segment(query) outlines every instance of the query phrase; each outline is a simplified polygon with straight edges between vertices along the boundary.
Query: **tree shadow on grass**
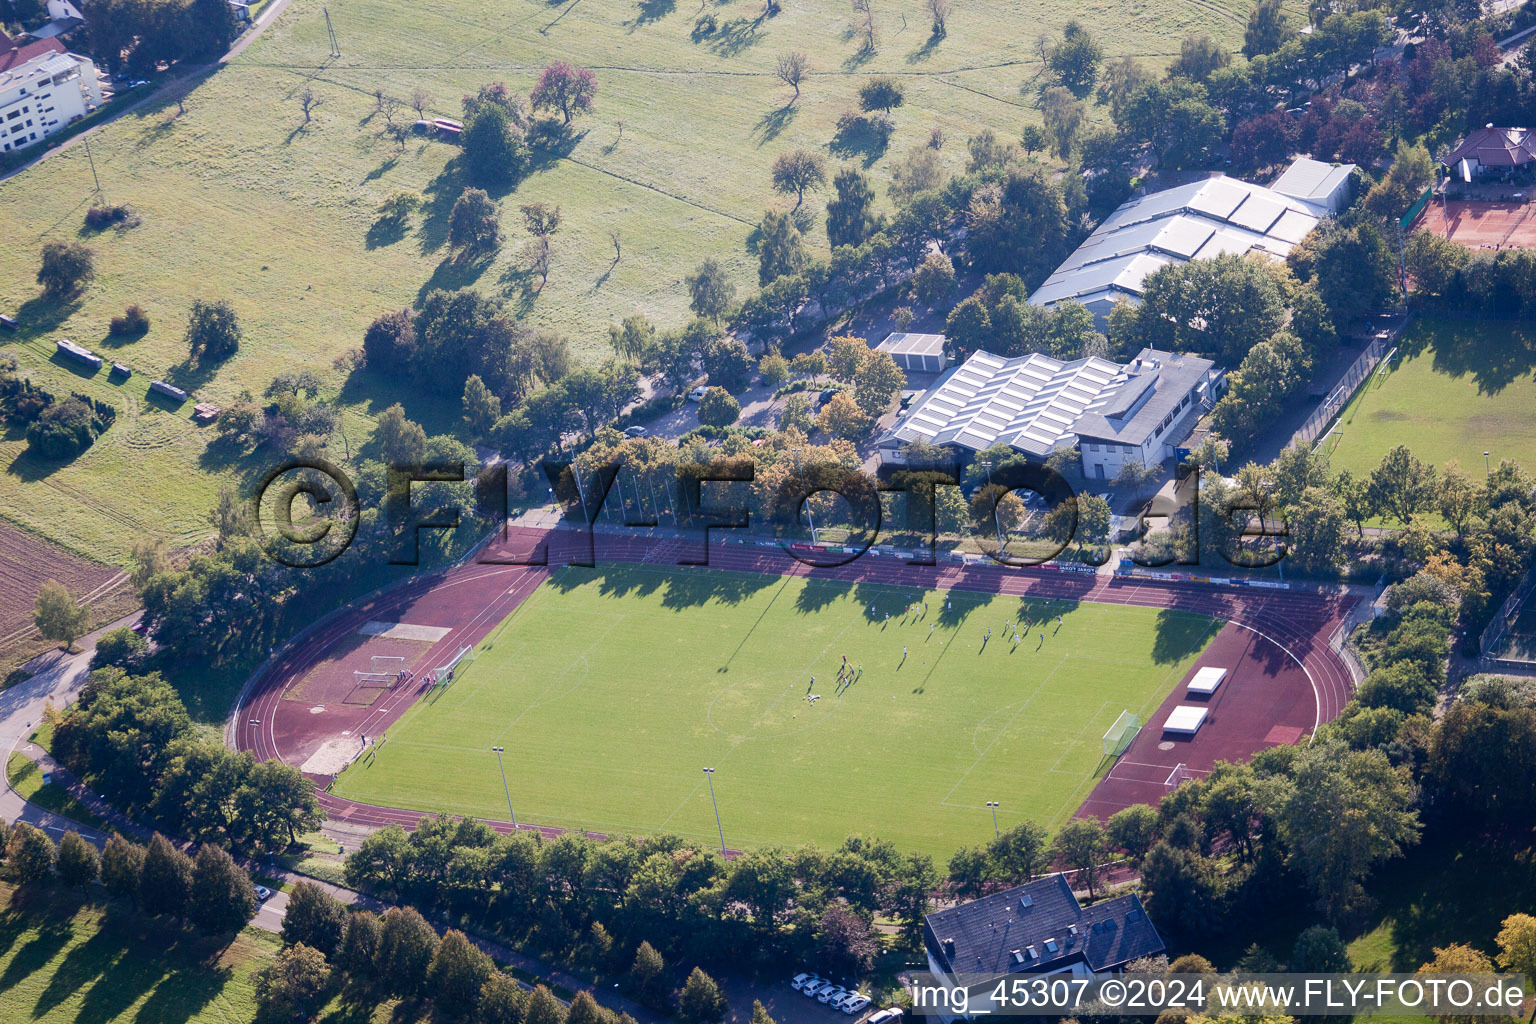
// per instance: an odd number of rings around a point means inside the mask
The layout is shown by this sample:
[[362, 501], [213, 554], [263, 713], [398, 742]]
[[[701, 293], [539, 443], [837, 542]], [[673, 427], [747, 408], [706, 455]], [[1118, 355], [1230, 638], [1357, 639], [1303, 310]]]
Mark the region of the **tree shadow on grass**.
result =
[[1434, 340], [1433, 368], [1437, 372], [1458, 378], [1469, 376], [1475, 381], [1480, 395], [1496, 395], [1511, 384], [1536, 375], [1536, 337], [1516, 324], [1483, 323], [1474, 325], [1456, 325], [1446, 332], [1420, 331], [1411, 349], [1404, 345], [1404, 355], [1419, 354]]
[[[603, 567], [600, 534], [596, 553], [597, 569], [570, 566], [552, 575], [548, 583], [564, 593], [597, 580], [604, 597], [649, 596], [660, 593], [662, 606], [673, 611], [699, 607], [713, 602], [734, 605], [780, 582], [777, 577], [754, 573], [725, 572], [697, 566], [678, 566], [668, 569], [645, 569], [630, 567]], [[696, 533], [683, 542], [682, 557], [699, 557], [702, 547], [702, 533]]]
[[471, 286], [480, 279], [493, 262], [493, 256], [486, 256], [473, 260], [460, 260], [453, 256], [449, 256], [440, 261], [431, 277], [424, 282], [417, 293], [416, 303], [419, 307], [429, 293], [435, 290], [453, 291]]
[[[568, 158], [577, 146], [584, 140], [590, 129], [574, 131], [564, 126], [557, 135], [550, 136], [546, 135], [540, 143], [532, 148], [528, 175], [540, 174], [550, 170], [557, 166], [561, 160]], [[516, 189], [517, 183], [513, 183], [501, 193], [492, 192], [493, 197], [500, 198]]]
[[866, 117], [857, 117], [838, 129], [828, 146], [829, 151], [835, 156], [844, 159], [860, 159], [865, 168], [870, 167], [884, 155], [888, 147], [889, 139]]
[[[193, 392], [213, 379], [222, 365], [222, 362], [207, 360], [194, 361], [189, 359], [169, 368], [161, 379], [189, 393], [189, 401], [193, 399]], [[162, 407], [180, 408], [182, 403], [177, 403], [169, 399], [161, 399]], [[151, 399], [160, 398], [152, 394]]]
[[1159, 610], [1156, 620], [1153, 648], [1151, 653], [1154, 663], [1161, 665], [1175, 663], [1191, 655], [1214, 637], [1220, 628], [1220, 624], [1206, 616], [1173, 608]]
[[82, 307], [82, 296], [78, 294], [64, 298], [50, 298], [46, 296], [37, 296], [22, 303], [17, 309], [15, 314], [19, 325], [18, 330], [8, 337], [20, 340], [31, 340], [54, 332], [68, 319]]
[[534, 270], [514, 261], [507, 265], [497, 279], [501, 295], [510, 302], [518, 316], [525, 316], [531, 309], [541, 289], [541, 285]]
[[717, 55], [728, 58], [736, 56], [758, 43], [760, 38], [757, 32], [761, 19], [752, 19], [741, 17], [723, 23], [708, 39], [708, 48]]
[[915, 64], [928, 60], [936, 51], [944, 37], [937, 34], [930, 34], [923, 44], [907, 54], [905, 59], [908, 64]]
[[10, 991], [23, 981], [45, 968], [69, 942], [74, 933], [73, 922], [66, 916], [55, 917], [49, 909], [34, 914], [27, 909], [33, 903], [33, 896], [23, 888], [16, 891], [11, 907], [0, 918], [0, 928], [13, 948], [24, 932], [35, 929], [36, 934], [16, 948], [0, 979], [0, 996]]
[[382, 161], [379, 165], [368, 172], [363, 179], [364, 183], [376, 180], [382, 177], [397, 166], [400, 158], [398, 153]]
[[637, 12], [634, 18], [629, 21], [623, 23], [627, 31], [631, 33], [640, 28], [652, 22], [664, 18], [675, 9], [675, 0], [638, 0], [637, 7]]
[[439, 251], [447, 244], [450, 216], [453, 205], [465, 189], [466, 185], [454, 163], [450, 164], [423, 189], [424, 201], [421, 207], [422, 218], [416, 233], [420, 251], [424, 254], [431, 254]]
[[191, 1019], [220, 995], [234, 972], [217, 960], [227, 940], [192, 936], [158, 923], [143, 924], [112, 908], [102, 930], [84, 945], [97, 945], [90, 958], [107, 962], [87, 991], [74, 1024], [107, 1024], [125, 1019], [130, 1007], [148, 993], [148, 997], [133, 1019], [148, 1024], [180, 1024]]
[[767, 112], [758, 120], [751, 133], [758, 138], [757, 145], [760, 147], [775, 140], [793, 121], [798, 112], [798, 108], [793, 102], [782, 107]]
[[1502, 842], [1483, 836], [1467, 836], [1462, 828], [1432, 826], [1422, 841], [1403, 858], [1384, 865], [1369, 882], [1369, 893], [1377, 900], [1383, 918], [1390, 920], [1395, 953], [1392, 963], [1379, 967], [1385, 971], [1412, 971], [1434, 957], [1433, 948], [1463, 941], [1482, 949], [1492, 949], [1502, 921], [1515, 908], [1529, 907], [1536, 898], [1536, 873], [1530, 870], [1534, 852], [1523, 843]]
[[370, 250], [390, 246], [404, 239], [408, 230], [408, 222], [402, 219], [387, 217], [381, 217], [370, 226], [365, 235], [365, 248]]

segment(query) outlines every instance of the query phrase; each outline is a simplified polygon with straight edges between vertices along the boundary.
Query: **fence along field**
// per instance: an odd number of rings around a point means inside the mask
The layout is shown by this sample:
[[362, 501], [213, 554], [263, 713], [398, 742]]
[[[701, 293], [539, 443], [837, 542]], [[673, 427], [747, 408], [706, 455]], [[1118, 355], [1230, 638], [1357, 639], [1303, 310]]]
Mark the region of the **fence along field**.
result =
[[714, 842], [715, 822], [702, 766], [712, 767], [727, 843], [731, 848], [809, 842], [834, 847], [848, 834], [873, 833], [945, 860], [956, 848], [992, 836], [987, 800], [999, 800], [1002, 828], [1030, 818], [1050, 827], [1071, 816], [1114, 759], [1104, 751], [1104, 734], [1126, 710], [1147, 720], [1215, 634], [1217, 623], [1201, 614], [1032, 598], [1017, 647], [1003, 622], [1019, 623], [1020, 598], [694, 570], [610, 568], [560, 570], [477, 648], [475, 660], [394, 723], [373, 758], [354, 763], [332, 786], [337, 796], [368, 803], [508, 820], [507, 801], [491, 747], [504, 746], [511, 801], [518, 820], [605, 832], [672, 832]]
[[[220, 367], [188, 373], [197, 396], [225, 406], [245, 388], [258, 395], [277, 372], [309, 369], [340, 389], [334, 358], [359, 344], [365, 327], [378, 313], [415, 302], [425, 287], [474, 286], [509, 298], [530, 323], [564, 331], [583, 359], [607, 354], [606, 326], [637, 311], [671, 327], [689, 316], [683, 277], [706, 256], [722, 261], [743, 293], [756, 282], [756, 258], [747, 244], [765, 207], [785, 201], [770, 191], [768, 167], [787, 149], [809, 148], [868, 169], [883, 199], [892, 163], [939, 128], [948, 138], [940, 156], [951, 171], [964, 169], [966, 138], [987, 127], [1008, 139], [1039, 118], [1028, 92], [1039, 80], [1034, 36], [1078, 17], [1113, 56], [1131, 52], [1160, 69], [1188, 31], [1206, 31], [1234, 49], [1241, 41], [1248, 0], [1096, 10], [1059, 0], [1019, 6], [995, 0], [964, 4], [950, 20], [948, 37], [932, 42], [921, 0], [878, 5], [879, 50], [866, 59], [846, 33], [853, 12], [842, 0], [784, 4], [781, 14], [757, 23], [756, 0], [711, 6], [721, 30], [694, 41], [695, 5], [592, 0], [561, 6], [525, 0], [494, 8], [464, 0], [327, 0], [343, 54], [331, 61], [319, 0], [296, 0], [250, 49], [196, 87], [179, 116], [175, 102], [157, 99], [92, 136], [92, 149], [107, 201], [135, 207], [141, 226], [86, 239], [98, 253], [98, 279], [78, 301], [57, 307], [35, 302], [38, 249], [48, 239], [75, 240], [93, 196], [91, 169], [79, 145], [0, 185], [0, 207], [11, 243], [0, 248], [0, 306], [23, 313], [22, 340], [69, 337], [155, 377], [187, 363], [182, 334], [192, 299], [228, 297], [242, 317], [246, 335], [239, 354]], [[376, 89], [404, 101], [419, 87], [433, 97], [428, 116], [458, 116], [460, 96], [496, 79], [526, 94], [542, 65], [556, 58], [591, 66], [600, 84], [596, 115], [578, 120], [569, 151], [543, 161], [517, 191], [501, 196], [509, 241], [490, 266], [468, 270], [445, 260], [445, 218], [458, 186], [442, 174], [454, 149], [414, 138], [399, 152], [373, 107]], [[135, 452], [101, 452], [50, 474], [100, 506], [111, 506], [186, 545], [208, 535], [202, 523], [220, 479], [243, 479], [254, 471], [206, 451], [208, 431], [158, 431], [151, 415]], [[88, 501], [61, 502], [42, 479], [0, 475], [0, 508], [30, 527], [123, 562], [132, 538]], [[837, 119], [872, 74], [897, 76], [907, 92], [888, 151], [829, 153]], [[343, 394], [345, 431], [356, 439], [379, 410], [398, 399], [433, 432], [457, 426], [457, 401], [425, 402], [408, 384], [367, 378]], [[525, 288], [517, 204], [540, 200], [562, 205], [549, 283], [536, 297]], [[398, 190], [423, 192], [432, 205], [397, 242], [370, 235], [378, 203]], [[153, 324], [145, 338], [125, 345], [101, 345], [107, 321], [133, 302], [146, 306]], [[798, 102], [771, 74], [779, 52], [805, 50], [811, 69]], [[46, 357], [49, 344], [14, 346], [26, 369], [45, 383], [75, 383]], [[298, 100], [307, 85], [320, 101], [307, 126]], [[609, 229], [622, 233], [622, 258], [615, 264]], [[823, 247], [824, 227], [818, 219], [806, 238]], [[122, 481], [156, 481], [123, 492]]]

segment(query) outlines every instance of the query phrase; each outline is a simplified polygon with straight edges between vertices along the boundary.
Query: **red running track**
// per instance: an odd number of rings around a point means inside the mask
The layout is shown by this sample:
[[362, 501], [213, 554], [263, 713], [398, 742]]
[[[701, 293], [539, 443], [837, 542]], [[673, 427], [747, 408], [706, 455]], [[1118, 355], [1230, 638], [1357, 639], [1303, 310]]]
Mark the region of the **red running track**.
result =
[[[1352, 686], [1349, 670], [1327, 640], [1357, 600], [1350, 596], [1091, 575], [1039, 568], [1015, 569], [990, 564], [913, 566], [899, 557], [870, 553], [842, 567], [812, 567], [777, 548], [717, 542], [708, 547], [708, 565], [713, 569], [1050, 599], [1100, 602], [1199, 613], [1229, 622], [1200, 662], [1226, 664], [1230, 678], [1212, 700], [1208, 722], [1192, 740], [1164, 736], [1148, 726], [1088, 797], [1079, 813], [1103, 816], [1135, 803], [1157, 803], [1172, 764], [1181, 762], [1197, 772], [1277, 743], [1293, 742], [1341, 713]], [[582, 532], [513, 529], [470, 562], [417, 580], [345, 610], [312, 635], [291, 646], [254, 678], [236, 709], [234, 733], [238, 748], [301, 766], [326, 738], [382, 734], [420, 695], [422, 686], [399, 687], [366, 708], [326, 704], [322, 712], [283, 695], [351, 641], [365, 622], [377, 620], [441, 626], [450, 630], [417, 665], [440, 665], [460, 646], [477, 644], [556, 568], [592, 554], [598, 566], [615, 561], [668, 565], [705, 556], [703, 541], [632, 534], [597, 534], [592, 548]], [[321, 805], [331, 818], [371, 826], [416, 826], [424, 812], [355, 803], [321, 792]], [[1152, 718], [1158, 722], [1173, 705], [1187, 701], [1180, 685]], [[533, 552], [547, 553], [549, 567], [490, 563], [528, 560]], [[513, 828], [509, 822], [489, 822], [503, 832]], [[552, 835], [562, 830], [525, 824]], [[332, 777], [313, 776], [324, 787]]]

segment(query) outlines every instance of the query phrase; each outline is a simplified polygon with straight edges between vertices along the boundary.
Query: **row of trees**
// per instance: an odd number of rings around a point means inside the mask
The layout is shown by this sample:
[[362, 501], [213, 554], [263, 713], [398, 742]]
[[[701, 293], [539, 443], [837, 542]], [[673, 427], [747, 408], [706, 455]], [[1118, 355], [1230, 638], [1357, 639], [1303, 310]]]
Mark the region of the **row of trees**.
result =
[[56, 846], [44, 831], [22, 821], [9, 828], [0, 820], [0, 848], [6, 873], [21, 886], [42, 886], [55, 882], [73, 889], [82, 889], [100, 880], [112, 898], [122, 900], [146, 914], [184, 921], [209, 934], [228, 935], [244, 927], [256, 910], [256, 898], [250, 877], [223, 848], [208, 844], [201, 846], [191, 857], [157, 832], [147, 845], [136, 844], [118, 835], [110, 836], [100, 854], [75, 831], [66, 832]]
[[[476, 942], [457, 929], [448, 929], [442, 936], [412, 907], [393, 907], [381, 914], [350, 909], [317, 885], [305, 882], [293, 887], [281, 932], [286, 949], [257, 983], [264, 1006], [306, 1017], [323, 1002], [322, 993], [339, 992], [345, 1001], [370, 1006], [383, 996], [428, 1001], [437, 1015], [446, 1020], [473, 1020], [501, 1024], [633, 1024], [633, 1017], [600, 1006], [589, 991], [578, 992], [566, 1006], [541, 984], [528, 990], [498, 968]], [[696, 967], [678, 993], [667, 986], [665, 962], [651, 945], [641, 941], [625, 978], [627, 989], [650, 1004], [673, 1012], [689, 1024], [707, 1024], [721, 1019], [728, 1006], [713, 979]], [[603, 946], [605, 956], [615, 953], [611, 939], [596, 925], [591, 940]], [[764, 1014], [753, 1016], [754, 1024], [772, 1024]]]
[[184, 706], [172, 688], [157, 673], [134, 677], [115, 667], [95, 670], [72, 709], [57, 722], [53, 750], [58, 759], [122, 810], [143, 814], [164, 824], [171, 831], [207, 844], [219, 843], [250, 852], [271, 852], [288, 847], [299, 833], [318, 827], [321, 816], [311, 785], [298, 770], [277, 760], [258, 762], [248, 753], [232, 751], [195, 733]]
[[348, 883], [387, 898], [404, 900], [502, 937], [553, 952], [583, 957], [610, 970], [644, 939], [670, 957], [700, 963], [770, 962], [782, 956], [815, 954], [830, 969], [854, 974], [870, 966], [876, 947], [872, 921], [877, 914], [897, 922], [904, 942], [915, 946], [930, 895], [940, 878], [927, 856], [900, 853], [888, 842], [852, 837], [836, 851], [763, 849], [730, 860], [675, 837], [612, 837], [598, 842], [573, 832], [549, 841], [529, 831], [500, 836], [479, 822], [425, 819], [412, 834], [392, 827], [371, 835], [345, 863]]

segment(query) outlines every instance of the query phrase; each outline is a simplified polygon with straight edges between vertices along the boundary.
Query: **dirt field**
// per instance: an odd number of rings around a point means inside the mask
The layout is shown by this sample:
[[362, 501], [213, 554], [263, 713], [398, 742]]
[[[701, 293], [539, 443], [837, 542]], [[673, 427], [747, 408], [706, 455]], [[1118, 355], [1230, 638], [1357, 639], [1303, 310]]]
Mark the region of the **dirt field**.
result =
[[1413, 230], [1424, 229], [1451, 239], [1468, 248], [1536, 247], [1536, 202], [1512, 203], [1469, 201], [1451, 201], [1443, 206], [1440, 202], [1432, 201], [1414, 224]]
[[100, 611], [125, 592], [126, 575], [119, 569], [86, 560], [21, 529], [0, 520], [0, 666], [11, 666], [24, 650], [34, 652], [39, 640], [32, 625], [32, 613], [36, 595], [42, 584], [51, 579], [61, 582], [77, 600], [84, 600]]

